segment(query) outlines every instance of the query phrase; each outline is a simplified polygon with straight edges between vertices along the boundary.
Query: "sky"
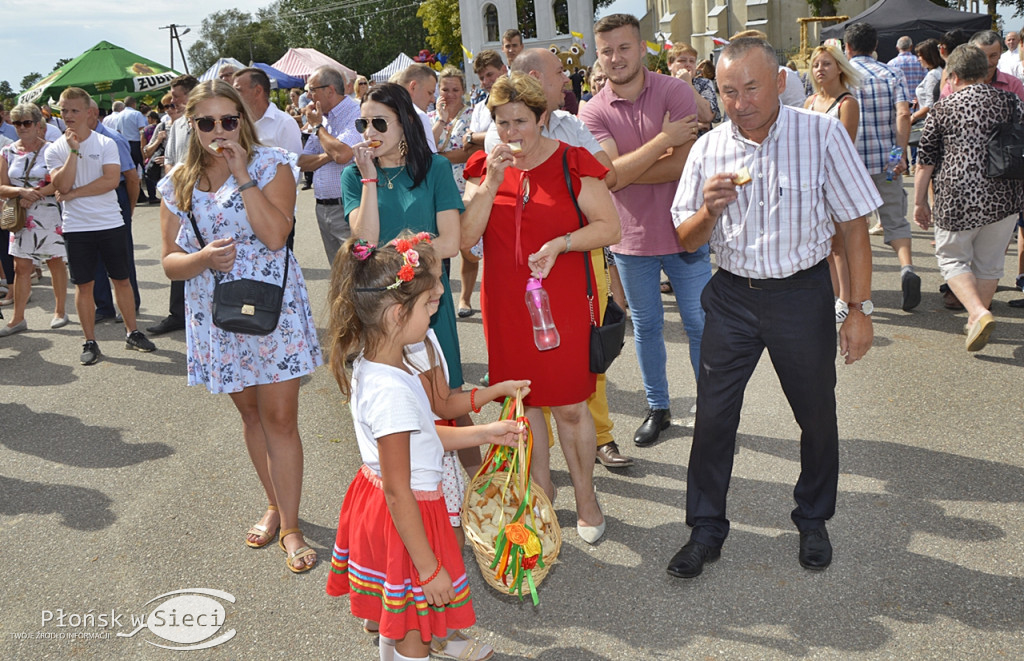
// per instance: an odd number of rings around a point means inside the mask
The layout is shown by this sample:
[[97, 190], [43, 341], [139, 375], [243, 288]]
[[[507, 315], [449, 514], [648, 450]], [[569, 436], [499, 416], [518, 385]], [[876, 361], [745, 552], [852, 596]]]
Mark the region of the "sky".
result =
[[[158, 28], [172, 24], [191, 27], [192, 31], [181, 38], [184, 51], [196, 40], [203, 18], [216, 11], [235, 8], [255, 15], [257, 10], [270, 4], [270, 0], [146, 0], [142, 2], [112, 2], [108, 0], [3, 0], [3, 20], [0, 34], [0, 80], [7, 80], [15, 91], [19, 91], [22, 78], [32, 72], [47, 75], [59, 59], [76, 57], [101, 41], [108, 41], [164, 65], [170, 65], [170, 31]], [[605, 13], [620, 11], [641, 15], [647, 6], [644, 0], [617, 0]], [[1002, 5], [1002, 14], [1012, 28], [1024, 23], [1024, 19], [1012, 19], [1013, 9]], [[175, 48], [175, 70], [182, 71], [180, 56]]]

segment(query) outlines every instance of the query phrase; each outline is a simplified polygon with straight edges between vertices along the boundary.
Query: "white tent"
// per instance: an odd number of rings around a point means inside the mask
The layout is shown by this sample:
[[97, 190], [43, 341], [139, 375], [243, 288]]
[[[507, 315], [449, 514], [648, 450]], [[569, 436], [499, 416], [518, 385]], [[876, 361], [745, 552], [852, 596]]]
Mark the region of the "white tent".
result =
[[403, 70], [409, 66], [416, 63], [411, 58], [403, 52], [398, 55], [391, 63], [371, 76], [372, 80], [378, 82], [386, 82], [396, 73]]
[[216, 63], [209, 68], [206, 72], [199, 76], [199, 80], [202, 81], [212, 80], [216, 79], [220, 68], [225, 65], [233, 65], [237, 71], [248, 66], [233, 58], [220, 58]]

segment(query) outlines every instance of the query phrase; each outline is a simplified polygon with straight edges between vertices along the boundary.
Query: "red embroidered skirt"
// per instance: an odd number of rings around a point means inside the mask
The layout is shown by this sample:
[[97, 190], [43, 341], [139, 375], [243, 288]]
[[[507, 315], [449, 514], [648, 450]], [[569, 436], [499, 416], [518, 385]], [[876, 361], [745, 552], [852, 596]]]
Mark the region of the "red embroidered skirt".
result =
[[382, 636], [396, 640], [402, 640], [409, 631], [418, 630], [422, 641], [429, 642], [432, 636], [445, 637], [450, 629], [461, 629], [474, 625], [475, 619], [465, 567], [447, 513], [441, 489], [432, 492], [414, 491], [428, 540], [452, 580], [456, 599], [442, 607], [429, 606], [421, 589], [413, 584], [412, 578], [418, 575], [404, 544], [396, 529], [387, 506], [379, 477], [364, 464], [349, 486], [342, 505], [326, 590], [330, 596], [350, 595], [350, 608], [354, 616], [378, 622]]

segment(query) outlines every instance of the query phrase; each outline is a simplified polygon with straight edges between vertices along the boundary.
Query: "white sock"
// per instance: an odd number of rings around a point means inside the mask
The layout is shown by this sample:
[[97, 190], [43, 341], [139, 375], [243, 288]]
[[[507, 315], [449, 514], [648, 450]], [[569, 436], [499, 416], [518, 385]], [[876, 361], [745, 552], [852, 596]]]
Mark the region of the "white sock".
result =
[[395, 661], [429, 661], [429, 654], [425, 657], [408, 657], [404, 656], [396, 650], [394, 656]]
[[395, 649], [395, 641], [380, 635], [379, 638], [379, 655], [380, 661], [394, 661], [396, 652]]

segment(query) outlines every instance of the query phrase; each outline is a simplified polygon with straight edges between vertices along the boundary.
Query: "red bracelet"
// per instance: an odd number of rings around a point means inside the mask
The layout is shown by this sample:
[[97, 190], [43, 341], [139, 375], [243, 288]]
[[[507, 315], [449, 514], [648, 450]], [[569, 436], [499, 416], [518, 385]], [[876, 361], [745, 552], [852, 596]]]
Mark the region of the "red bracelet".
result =
[[361, 183], [365, 185], [365, 184], [372, 183], [377, 183], [379, 179], [375, 178], [363, 178], [362, 180], [361, 178]]
[[440, 558], [435, 555], [438, 564], [434, 572], [427, 580], [421, 581], [416, 577], [412, 579], [415, 586], [421, 587], [428, 584], [438, 576], [442, 568], [442, 564]]
[[472, 411], [475, 413], [480, 413], [482, 409], [477, 407], [475, 403], [475, 394], [479, 388], [473, 388], [470, 393], [471, 397], [470, 398]]

